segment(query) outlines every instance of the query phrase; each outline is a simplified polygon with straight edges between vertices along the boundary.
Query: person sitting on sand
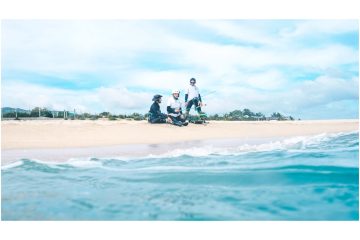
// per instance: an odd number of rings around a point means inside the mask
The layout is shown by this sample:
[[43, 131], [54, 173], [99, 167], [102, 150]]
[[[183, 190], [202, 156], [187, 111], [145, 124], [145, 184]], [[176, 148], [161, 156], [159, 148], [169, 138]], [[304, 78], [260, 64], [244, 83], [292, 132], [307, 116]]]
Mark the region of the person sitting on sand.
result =
[[162, 100], [162, 96], [158, 94], [153, 97], [152, 101], [154, 101], [150, 108], [148, 121], [151, 123], [166, 123], [168, 118], [169, 117], [165, 114], [161, 113], [160, 106], [160, 104]]
[[172, 94], [169, 98], [167, 104], [167, 109], [168, 115], [171, 119], [173, 124], [179, 126], [186, 126], [189, 124], [187, 123], [185, 118], [182, 114], [182, 104], [180, 100], [179, 99], [180, 91], [178, 90], [174, 90], [173, 89]]
[[196, 80], [195, 78], [191, 78], [190, 81], [190, 85], [185, 96], [186, 115], [187, 117], [189, 114], [190, 110], [193, 104], [195, 106], [195, 110], [200, 114], [204, 114], [203, 113], [201, 110], [202, 102], [198, 87], [194, 84], [196, 84]]

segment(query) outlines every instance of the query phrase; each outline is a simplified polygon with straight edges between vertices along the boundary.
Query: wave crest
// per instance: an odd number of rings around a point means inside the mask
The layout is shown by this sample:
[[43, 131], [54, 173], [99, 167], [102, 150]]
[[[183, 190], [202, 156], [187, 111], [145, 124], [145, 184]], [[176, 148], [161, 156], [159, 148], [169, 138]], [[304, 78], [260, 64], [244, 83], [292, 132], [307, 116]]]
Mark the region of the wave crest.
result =
[[254, 153], [274, 153], [282, 151], [293, 152], [306, 153], [320, 150], [321, 152], [342, 151], [340, 150], [351, 151], [358, 150], [358, 132], [349, 132], [351, 133], [322, 134], [311, 136], [302, 136], [287, 138], [280, 140], [275, 140], [266, 142], [250, 144], [246, 143], [238, 145], [234, 145], [225, 147], [220, 147], [215, 145], [211, 145], [179, 149], [173, 149], [161, 154], [151, 154], [141, 157], [127, 157], [119, 156], [108, 158], [96, 158], [92, 157], [86, 158], [72, 158], [65, 162], [43, 161], [32, 159], [24, 159], [2, 166], [1, 169], [5, 170], [21, 166], [29, 161], [38, 164], [44, 164], [55, 168], [59, 166], [69, 166], [79, 168], [94, 168], [103, 167], [103, 161], [109, 161], [116, 162], [119, 164], [134, 160], [159, 159], [178, 158], [182, 156], [193, 157], [222, 156], [236, 156]]

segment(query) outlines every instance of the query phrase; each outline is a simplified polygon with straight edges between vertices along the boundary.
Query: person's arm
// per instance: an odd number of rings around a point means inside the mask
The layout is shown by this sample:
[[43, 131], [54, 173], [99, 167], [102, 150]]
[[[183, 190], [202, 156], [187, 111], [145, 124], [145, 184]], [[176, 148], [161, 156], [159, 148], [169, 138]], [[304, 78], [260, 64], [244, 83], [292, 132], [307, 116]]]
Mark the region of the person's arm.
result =
[[170, 113], [176, 113], [174, 109], [169, 106], [167, 106], [167, 112]]
[[170, 114], [168, 113], [173, 113], [174, 112], [172, 108], [169, 106], [171, 106], [171, 102], [170, 99], [168, 99], [167, 104], [167, 113]]
[[156, 110], [154, 104], [152, 104], [150, 108], [150, 111], [149, 111], [151, 114], [155, 114], [156, 112]]
[[162, 115], [161, 110], [159, 105], [156, 109], [156, 111], [157, 115], [161, 115], [161, 113]]
[[203, 106], [201, 97], [200, 93], [199, 88], [196, 88], [198, 93], [199, 105], [201, 108]]
[[186, 94], [185, 95], [185, 103], [187, 103], [189, 94], [189, 90], [190, 91], [188, 87]]

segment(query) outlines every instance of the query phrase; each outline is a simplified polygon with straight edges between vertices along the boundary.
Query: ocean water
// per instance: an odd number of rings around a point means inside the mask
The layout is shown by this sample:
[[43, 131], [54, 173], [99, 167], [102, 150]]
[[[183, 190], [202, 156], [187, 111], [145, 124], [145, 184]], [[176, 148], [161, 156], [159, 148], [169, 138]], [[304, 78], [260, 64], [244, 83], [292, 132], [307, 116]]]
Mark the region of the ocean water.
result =
[[234, 147], [220, 147], [210, 146], [182, 149], [175, 149], [161, 155], [152, 155], [141, 158], [87, 159], [72, 159], [64, 163], [52, 163], [26, 159], [2, 167], [2, 220], [359, 220], [359, 143], [358, 132], [354, 133], [326, 134], [312, 136], [291, 138], [250, 145], [244, 144]]

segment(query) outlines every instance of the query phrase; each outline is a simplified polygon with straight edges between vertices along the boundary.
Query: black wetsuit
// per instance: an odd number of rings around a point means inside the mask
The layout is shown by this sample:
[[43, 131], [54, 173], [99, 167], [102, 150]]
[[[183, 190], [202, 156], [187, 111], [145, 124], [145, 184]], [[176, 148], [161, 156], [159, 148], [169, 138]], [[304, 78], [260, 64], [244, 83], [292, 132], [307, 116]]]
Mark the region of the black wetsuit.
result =
[[[169, 116], [171, 119], [174, 125], [181, 126], [185, 126], [189, 123], [185, 123], [185, 119], [181, 118], [181, 116], [180, 115], [176, 117], [174, 116], [169, 115]], [[167, 106], [167, 111], [169, 114], [172, 113], [176, 114], [177, 113], [174, 109], [169, 106]], [[181, 109], [179, 113], [182, 114], [182, 113]]]
[[151, 106], [150, 109], [149, 113], [149, 117], [148, 121], [151, 123], [166, 123], [166, 121], [167, 115], [162, 113], [161, 112], [159, 103], [155, 101]]
[[[188, 101], [188, 103], [186, 107], [186, 111], [189, 112], [193, 104], [195, 106], [195, 110], [199, 113], [201, 112], [201, 108], [199, 102], [201, 102], [201, 97], [199, 93], [198, 97], [192, 99]], [[188, 94], [185, 94], [185, 102], [187, 102], [188, 98]]]

